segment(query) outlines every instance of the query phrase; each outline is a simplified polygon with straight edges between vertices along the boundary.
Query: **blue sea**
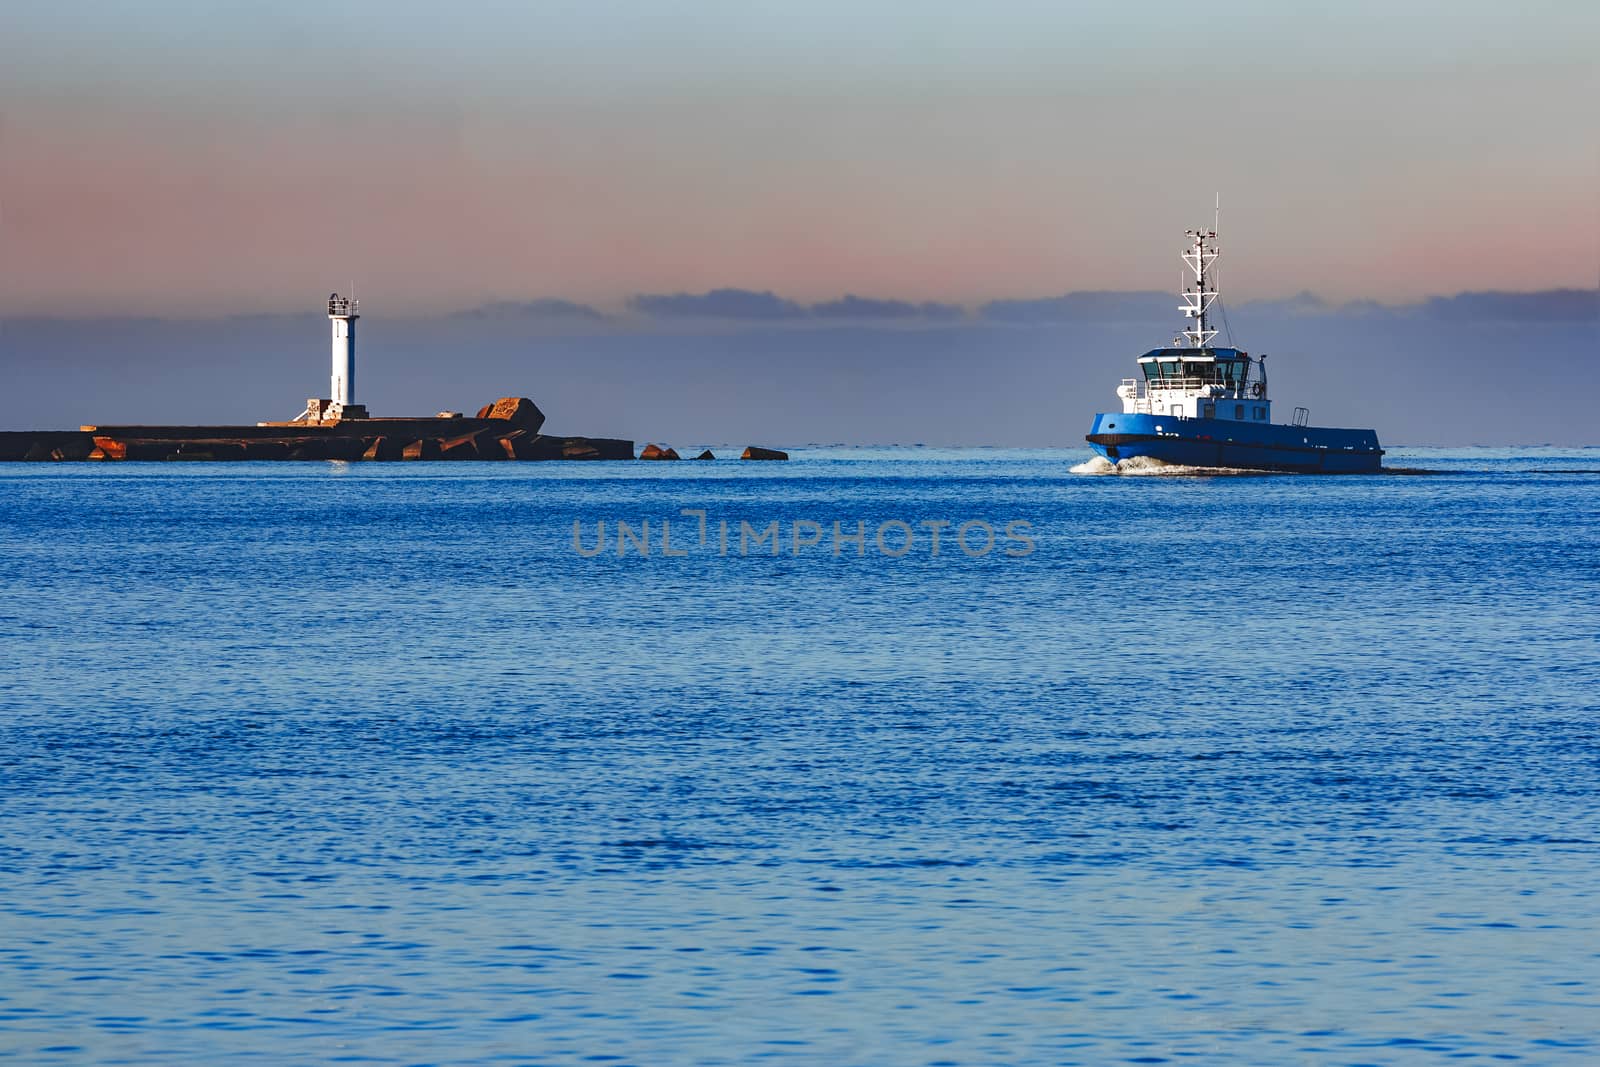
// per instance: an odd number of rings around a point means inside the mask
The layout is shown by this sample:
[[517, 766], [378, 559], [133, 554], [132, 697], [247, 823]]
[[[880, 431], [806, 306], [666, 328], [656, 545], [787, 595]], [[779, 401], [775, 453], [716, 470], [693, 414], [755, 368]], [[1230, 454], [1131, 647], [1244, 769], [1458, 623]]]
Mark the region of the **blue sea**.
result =
[[1392, 450], [1385, 462], [1410, 473], [1341, 477], [1075, 473], [1087, 451], [796, 448], [786, 464], [0, 464], [0, 1058], [27, 1064], [1392, 1064], [1600, 1062], [1600, 449]]

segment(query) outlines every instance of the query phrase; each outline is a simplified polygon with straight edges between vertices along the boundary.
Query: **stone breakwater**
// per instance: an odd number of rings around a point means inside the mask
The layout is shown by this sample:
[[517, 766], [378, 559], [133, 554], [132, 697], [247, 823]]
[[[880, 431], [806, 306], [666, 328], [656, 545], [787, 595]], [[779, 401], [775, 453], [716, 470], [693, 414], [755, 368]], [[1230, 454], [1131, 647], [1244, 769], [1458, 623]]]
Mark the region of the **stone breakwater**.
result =
[[[291, 422], [238, 426], [86, 425], [75, 431], [0, 432], [0, 461], [149, 461], [172, 460], [219, 461], [295, 460], [441, 461], [446, 460], [634, 460], [632, 440], [542, 434], [545, 415], [528, 398], [503, 398], [481, 409], [475, 417], [389, 418], [348, 419], [332, 422]], [[787, 459], [787, 454], [751, 446], [742, 458]]]

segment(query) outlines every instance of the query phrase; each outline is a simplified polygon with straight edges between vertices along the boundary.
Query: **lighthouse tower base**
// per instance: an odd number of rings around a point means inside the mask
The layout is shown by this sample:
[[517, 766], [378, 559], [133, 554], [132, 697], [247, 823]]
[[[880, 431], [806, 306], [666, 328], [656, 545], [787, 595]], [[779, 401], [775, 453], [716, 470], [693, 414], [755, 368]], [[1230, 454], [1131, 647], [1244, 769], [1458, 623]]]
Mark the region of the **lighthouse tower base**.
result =
[[292, 421], [316, 425], [329, 425], [348, 420], [363, 420], [371, 417], [363, 404], [341, 404], [326, 398], [308, 398], [304, 411]]

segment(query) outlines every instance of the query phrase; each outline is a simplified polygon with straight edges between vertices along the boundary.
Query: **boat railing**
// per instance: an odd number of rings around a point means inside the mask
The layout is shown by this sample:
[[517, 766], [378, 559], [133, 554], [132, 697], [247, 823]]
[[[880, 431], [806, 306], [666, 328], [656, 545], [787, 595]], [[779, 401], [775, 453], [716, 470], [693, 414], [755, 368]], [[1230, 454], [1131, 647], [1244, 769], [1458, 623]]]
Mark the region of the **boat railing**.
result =
[[[1165, 378], [1141, 382], [1135, 379], [1123, 379], [1117, 395], [1129, 398], [1147, 398], [1153, 395], [1181, 394], [1187, 396], [1199, 396], [1220, 399], [1247, 399], [1247, 391], [1238, 384], [1225, 381], [1212, 381], [1200, 378]], [[1220, 389], [1219, 393], [1211, 393], [1212, 389]]]
[[[1146, 391], [1157, 390], [1177, 391], [1182, 390], [1195, 391], [1219, 385], [1230, 392], [1243, 392], [1242, 383], [1225, 379], [1210, 379], [1199, 377], [1191, 377], [1173, 378], [1151, 378], [1142, 383]], [[1125, 384], [1132, 380], [1124, 379]]]

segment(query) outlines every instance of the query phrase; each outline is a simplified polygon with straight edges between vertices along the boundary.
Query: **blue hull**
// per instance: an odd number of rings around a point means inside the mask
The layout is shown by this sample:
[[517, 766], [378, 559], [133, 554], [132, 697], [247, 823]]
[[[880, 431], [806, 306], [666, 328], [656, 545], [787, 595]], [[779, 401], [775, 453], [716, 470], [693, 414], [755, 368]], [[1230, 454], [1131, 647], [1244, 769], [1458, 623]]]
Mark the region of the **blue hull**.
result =
[[1097, 413], [1091, 433], [1085, 437], [1097, 453], [1112, 461], [1140, 456], [1186, 466], [1321, 473], [1359, 473], [1380, 471], [1383, 453], [1374, 430], [1297, 426], [1212, 419], [1116, 413]]

